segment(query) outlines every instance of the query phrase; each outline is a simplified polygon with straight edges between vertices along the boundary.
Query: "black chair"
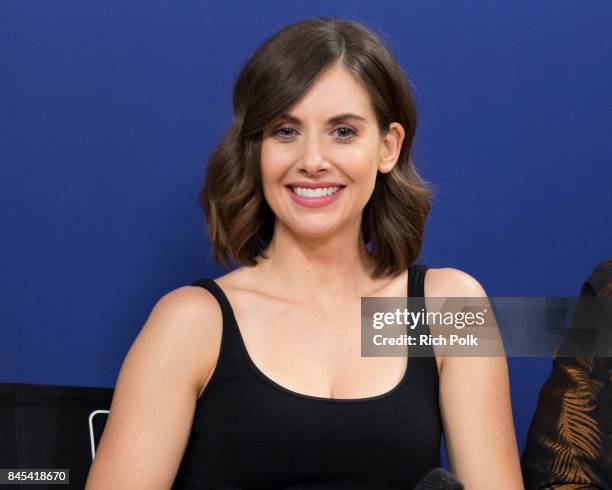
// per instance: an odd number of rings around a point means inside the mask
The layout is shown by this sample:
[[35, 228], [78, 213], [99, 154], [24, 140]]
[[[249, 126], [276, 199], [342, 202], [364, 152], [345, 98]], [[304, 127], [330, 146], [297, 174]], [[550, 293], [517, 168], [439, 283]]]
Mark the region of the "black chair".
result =
[[40, 490], [47, 487], [55, 489], [66, 488], [82, 490], [108, 416], [114, 389], [108, 388], [78, 387], [14, 383], [0, 383], [0, 467], [22, 469], [69, 469], [69, 485], [33, 484], [7, 485], [7, 488], [29, 488]]

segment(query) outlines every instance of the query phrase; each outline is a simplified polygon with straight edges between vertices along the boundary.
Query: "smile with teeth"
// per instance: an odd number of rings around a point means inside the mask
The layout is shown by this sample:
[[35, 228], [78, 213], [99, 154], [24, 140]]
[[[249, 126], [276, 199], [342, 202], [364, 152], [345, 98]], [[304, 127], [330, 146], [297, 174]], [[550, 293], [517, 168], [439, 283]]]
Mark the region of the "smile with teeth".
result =
[[292, 191], [299, 196], [309, 198], [315, 198], [329, 196], [337, 192], [341, 187], [339, 186], [318, 188], [314, 189], [295, 186], [290, 186]]

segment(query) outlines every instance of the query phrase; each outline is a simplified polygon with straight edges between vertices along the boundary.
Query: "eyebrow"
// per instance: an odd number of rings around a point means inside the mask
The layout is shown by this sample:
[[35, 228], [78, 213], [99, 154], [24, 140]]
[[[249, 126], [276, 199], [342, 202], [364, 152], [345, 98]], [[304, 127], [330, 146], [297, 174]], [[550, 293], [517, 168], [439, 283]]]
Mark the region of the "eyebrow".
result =
[[[367, 119], [364, 117], [357, 114], [351, 113], [343, 113], [332, 117], [328, 119], [327, 124], [333, 124], [344, 120], [353, 119], [361, 121], [367, 124]], [[301, 125], [301, 121], [296, 117], [292, 115], [288, 114], [282, 114], [277, 120], [278, 122], [282, 121], [286, 121], [297, 125]]]

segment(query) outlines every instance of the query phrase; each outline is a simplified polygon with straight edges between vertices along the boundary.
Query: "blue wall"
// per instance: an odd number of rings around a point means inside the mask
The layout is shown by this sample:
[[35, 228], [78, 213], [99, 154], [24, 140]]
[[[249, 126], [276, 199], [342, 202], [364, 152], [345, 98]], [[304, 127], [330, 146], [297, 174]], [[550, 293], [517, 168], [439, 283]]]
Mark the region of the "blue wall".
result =
[[[232, 83], [240, 67], [259, 42], [287, 23], [317, 15], [348, 16], [381, 30], [414, 84], [420, 119], [415, 149], [415, 163], [439, 191], [428, 222], [421, 262], [433, 267], [453, 266], [469, 272], [481, 282], [490, 296], [575, 296], [597, 261], [612, 257], [612, 125], [610, 116], [612, 77], [610, 25], [612, 2], [456, 2], [265, 2], [147, 2], [23, 1], [5, 0], [0, 3], [0, 135], [2, 233], [1, 288], [3, 320], [0, 347], [0, 381], [113, 387], [125, 354], [159, 296], [204, 275], [217, 276], [224, 272], [207, 258], [209, 245], [196, 199], [206, 157], [230, 121]], [[550, 372], [550, 359], [510, 359], [513, 407], [521, 450], [540, 386]]]

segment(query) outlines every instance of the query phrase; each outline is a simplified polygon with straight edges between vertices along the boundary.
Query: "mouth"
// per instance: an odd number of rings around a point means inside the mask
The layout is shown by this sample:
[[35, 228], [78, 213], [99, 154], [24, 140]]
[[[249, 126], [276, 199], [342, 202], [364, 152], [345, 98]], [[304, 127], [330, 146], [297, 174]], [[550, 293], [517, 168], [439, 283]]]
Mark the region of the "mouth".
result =
[[328, 205], [336, 201], [343, 193], [346, 186], [344, 185], [336, 185], [327, 187], [309, 188], [290, 185], [286, 185], [289, 195], [294, 202], [301, 206], [309, 208], [316, 208]]
[[294, 194], [300, 197], [308, 199], [308, 198], [313, 199], [332, 196], [347, 186], [343, 185], [339, 185], [324, 187], [309, 188], [305, 187], [290, 185], [284, 186]]

